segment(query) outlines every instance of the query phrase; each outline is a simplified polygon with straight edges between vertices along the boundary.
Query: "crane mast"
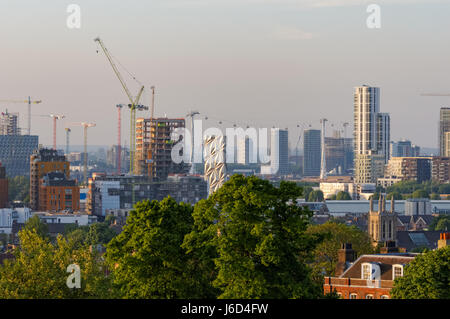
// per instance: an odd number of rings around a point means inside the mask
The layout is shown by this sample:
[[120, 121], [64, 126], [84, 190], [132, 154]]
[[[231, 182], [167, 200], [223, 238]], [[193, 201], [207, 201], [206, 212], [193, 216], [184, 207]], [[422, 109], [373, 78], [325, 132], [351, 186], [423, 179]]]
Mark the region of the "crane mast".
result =
[[129, 90], [125, 82], [113, 60], [109, 52], [101, 39], [98, 37], [93, 40], [99, 43], [113, 70], [120, 82], [130, 102], [129, 106], [131, 114], [130, 119], [130, 174], [134, 176], [134, 158], [136, 146], [135, 130], [136, 120], [136, 107], [138, 104], [144, 90], [144, 86], [142, 86], [135, 100]]

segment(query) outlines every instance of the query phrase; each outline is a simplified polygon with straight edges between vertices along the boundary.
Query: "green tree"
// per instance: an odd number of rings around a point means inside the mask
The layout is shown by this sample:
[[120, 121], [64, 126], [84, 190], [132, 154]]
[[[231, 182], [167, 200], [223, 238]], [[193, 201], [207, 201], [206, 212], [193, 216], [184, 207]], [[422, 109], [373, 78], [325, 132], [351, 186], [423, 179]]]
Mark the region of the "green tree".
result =
[[312, 265], [316, 279], [322, 275], [327, 276], [334, 276], [338, 258], [338, 251], [343, 243], [351, 243], [353, 248], [357, 253], [358, 255], [375, 253], [374, 252], [368, 233], [362, 231], [355, 226], [348, 226], [342, 223], [331, 221], [329, 221], [321, 225], [310, 225], [306, 233], [313, 235], [320, 235], [325, 239], [316, 248], [313, 256]]
[[334, 194], [332, 195], [328, 198], [326, 199], [329, 200], [337, 200], [337, 196], [338, 195]]
[[395, 200], [402, 200], [403, 198], [401, 194], [397, 191], [393, 191], [393, 192], [388, 193], [386, 198], [389, 200], [391, 200], [393, 198]]
[[35, 231], [40, 237], [47, 238], [48, 236], [48, 228], [47, 224], [41, 221], [39, 217], [40, 216], [35, 215], [28, 219], [28, 220], [25, 224], [24, 230]]
[[305, 263], [306, 258], [310, 256], [318, 241], [317, 237], [305, 234], [312, 212], [292, 203], [301, 197], [302, 189], [291, 182], [282, 181], [278, 189], [267, 181], [253, 177], [246, 177], [235, 175], [216, 192], [207, 199], [198, 203], [194, 210], [194, 231], [186, 237], [184, 245], [195, 255], [212, 256], [213, 263], [205, 263], [203, 269], [208, 273], [212, 273], [215, 278], [213, 285], [220, 290], [219, 298], [242, 298], [246, 299], [263, 298], [317, 298], [322, 295], [322, 287], [312, 280], [310, 268]]
[[184, 236], [192, 230], [192, 206], [184, 203], [179, 204], [172, 198], [168, 197], [160, 202], [156, 201], [146, 201], [138, 203], [130, 214], [122, 232], [107, 245], [107, 262], [114, 271], [114, 281], [124, 298], [166, 299], [193, 298], [212, 297], [206, 293], [203, 284], [196, 279], [200, 276], [195, 266], [195, 260], [191, 260], [182, 247]]
[[438, 250], [428, 251], [415, 257], [412, 262], [405, 266], [404, 271], [404, 276], [396, 279], [391, 294], [392, 298], [397, 299], [450, 299], [450, 246]]
[[[73, 298], [106, 298], [115, 297], [109, 283], [109, 279], [106, 275], [104, 265], [99, 255], [88, 246], [76, 247], [72, 241], [67, 241], [60, 234], [55, 245], [46, 238], [39, 235], [34, 227], [33, 229], [25, 229], [19, 232], [20, 247], [14, 250], [14, 260], [5, 260], [3, 265], [0, 269], [0, 298], [19, 299], [50, 299]], [[68, 276], [67, 267], [72, 264], [76, 264], [80, 267], [81, 289], [70, 289], [67, 285]]]
[[350, 193], [343, 191], [341, 191], [337, 194], [336, 199], [337, 200], [352, 200], [352, 197], [348, 194]]
[[430, 196], [430, 199], [433, 200], [439, 200], [441, 199], [440, 195], [436, 193], [432, 193]]
[[309, 192], [308, 201], [311, 202], [322, 202], [324, 199], [324, 195], [322, 191], [320, 190], [313, 190], [310, 194]]
[[450, 215], [443, 215], [436, 218], [434, 218], [429, 227], [429, 230], [434, 231], [446, 231], [450, 230]]
[[29, 203], [30, 180], [31, 179], [27, 176], [16, 176], [16, 177], [8, 179], [8, 198], [10, 202], [16, 201], [20, 201], [25, 203]]
[[429, 198], [429, 194], [426, 190], [422, 189], [418, 189], [420, 190], [415, 190], [412, 194], [412, 198]]

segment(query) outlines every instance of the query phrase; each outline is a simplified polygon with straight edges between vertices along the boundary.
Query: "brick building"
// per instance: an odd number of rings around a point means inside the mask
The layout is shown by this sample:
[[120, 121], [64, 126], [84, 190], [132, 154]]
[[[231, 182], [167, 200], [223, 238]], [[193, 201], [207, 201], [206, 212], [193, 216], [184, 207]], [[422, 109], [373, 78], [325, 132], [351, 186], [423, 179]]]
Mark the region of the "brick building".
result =
[[35, 210], [39, 210], [39, 198], [40, 182], [43, 177], [49, 173], [54, 172], [60, 172], [65, 175], [66, 179], [70, 179], [70, 163], [66, 159], [65, 155], [60, 155], [56, 150], [48, 149], [39, 149], [32, 154], [30, 158], [30, 203], [31, 209]]
[[431, 158], [427, 157], [392, 157], [389, 161], [385, 169], [385, 178], [394, 177], [403, 181], [408, 180], [412, 180], [416, 181], [420, 183], [431, 179]]
[[390, 291], [393, 286], [395, 278], [403, 276], [404, 266], [412, 261], [418, 254], [404, 253], [399, 253], [398, 249], [389, 244], [382, 248], [383, 253], [372, 255], [363, 255], [354, 261], [355, 255], [350, 244], [344, 244], [338, 253], [338, 263], [336, 269], [335, 277], [325, 277], [325, 282], [323, 288], [325, 294], [335, 291], [343, 299], [390, 299]]
[[65, 174], [61, 172], [51, 172], [46, 175], [40, 180], [39, 195], [39, 211], [52, 212], [58, 212], [65, 211], [74, 212], [79, 211], [80, 205], [80, 191], [75, 180], [67, 179]]

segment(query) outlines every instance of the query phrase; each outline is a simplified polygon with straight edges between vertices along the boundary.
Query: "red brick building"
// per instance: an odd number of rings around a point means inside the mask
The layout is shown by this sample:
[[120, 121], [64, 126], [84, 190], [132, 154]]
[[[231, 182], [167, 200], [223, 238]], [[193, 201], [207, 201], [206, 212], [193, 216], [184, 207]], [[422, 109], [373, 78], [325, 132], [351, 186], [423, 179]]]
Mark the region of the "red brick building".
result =
[[39, 194], [39, 211], [52, 212], [70, 211], [75, 212], [79, 210], [80, 206], [80, 192], [79, 188], [76, 184], [76, 181], [67, 179], [64, 173], [58, 172], [47, 173], [40, 181]]
[[343, 299], [390, 299], [390, 292], [394, 283], [394, 279], [403, 275], [404, 266], [413, 260], [419, 254], [403, 253], [399, 253], [397, 249], [388, 245], [381, 250], [385, 253], [370, 255], [362, 255], [355, 262], [354, 258], [355, 254], [351, 247], [351, 244], [345, 244], [339, 252], [339, 261], [336, 270], [336, 277], [325, 277], [324, 290], [325, 294], [335, 291]]

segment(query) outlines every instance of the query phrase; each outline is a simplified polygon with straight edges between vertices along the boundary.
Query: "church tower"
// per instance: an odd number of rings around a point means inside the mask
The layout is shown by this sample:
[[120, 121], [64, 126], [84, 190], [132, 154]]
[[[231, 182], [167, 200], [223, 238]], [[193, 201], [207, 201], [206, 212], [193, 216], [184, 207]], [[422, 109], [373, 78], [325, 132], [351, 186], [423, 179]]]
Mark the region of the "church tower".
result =
[[393, 241], [396, 242], [397, 236], [397, 215], [395, 212], [395, 202], [393, 198], [391, 200], [391, 204], [390, 211], [386, 211], [386, 200], [385, 195], [380, 194], [380, 197], [378, 201], [378, 208], [375, 212], [374, 207], [373, 198], [370, 199], [370, 209], [368, 217], [368, 232], [374, 246], [378, 244], [383, 244], [389, 241]]

